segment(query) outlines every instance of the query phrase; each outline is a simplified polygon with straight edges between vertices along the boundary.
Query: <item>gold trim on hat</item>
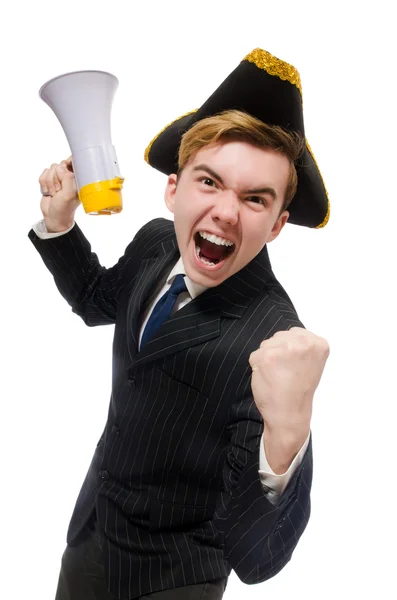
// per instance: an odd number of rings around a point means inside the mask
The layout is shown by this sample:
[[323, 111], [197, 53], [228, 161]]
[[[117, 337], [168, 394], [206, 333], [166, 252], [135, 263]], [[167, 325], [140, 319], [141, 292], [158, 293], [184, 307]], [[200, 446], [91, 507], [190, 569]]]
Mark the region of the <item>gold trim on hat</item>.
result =
[[302, 89], [300, 75], [296, 68], [286, 62], [279, 59], [263, 49], [256, 48], [247, 55], [243, 60], [246, 60], [254, 64], [259, 68], [264, 70], [271, 75], [277, 76], [281, 79], [289, 82], [297, 87], [302, 97]]
[[321, 224], [315, 227], [315, 229], [317, 229], [322, 228], [326, 226], [329, 220], [330, 214], [330, 203], [328, 197], [327, 195], [328, 205], [326, 216]]
[[151, 148], [154, 143], [160, 136], [163, 132], [176, 122], [187, 116], [197, 112], [198, 109], [195, 109], [184, 114], [166, 125], [151, 141], [147, 147], [144, 153], [144, 159], [150, 166], [149, 159], [149, 155]]
[[315, 158], [311, 148], [306, 138], [306, 146], [314, 162], [319, 174], [324, 187], [325, 192], [328, 204], [327, 208], [327, 212], [323, 222], [316, 226], [315, 228], [321, 228], [325, 226], [328, 222], [330, 217], [330, 203], [328, 194], [322, 175]]

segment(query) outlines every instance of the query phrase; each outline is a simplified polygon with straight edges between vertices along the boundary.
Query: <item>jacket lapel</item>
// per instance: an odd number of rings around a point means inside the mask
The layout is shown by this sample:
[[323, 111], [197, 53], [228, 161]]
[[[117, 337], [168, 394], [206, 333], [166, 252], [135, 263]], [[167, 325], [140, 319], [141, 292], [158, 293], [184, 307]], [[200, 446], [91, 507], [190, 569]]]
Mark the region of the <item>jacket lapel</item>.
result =
[[220, 311], [211, 303], [210, 298], [204, 299], [199, 296], [175, 313], [164, 323], [160, 327], [152, 337], [135, 357], [131, 365], [132, 369], [157, 359], [205, 342], [220, 335]]
[[134, 287], [129, 299], [127, 307], [127, 325], [129, 329], [128, 342], [128, 347], [131, 360], [137, 355], [139, 338], [140, 326], [144, 315], [160, 283], [165, 280], [172, 267], [177, 261], [179, 256], [179, 252], [175, 238], [162, 243], [157, 253], [152, 257], [141, 261], [139, 270], [137, 275], [134, 279]]
[[160, 280], [164, 282], [166, 277], [180, 256], [175, 238], [164, 243], [155, 257], [142, 261], [132, 296], [128, 305], [127, 316], [131, 332], [129, 346], [131, 362], [129, 372], [130, 374], [138, 367], [157, 359], [205, 342], [221, 335], [221, 318], [241, 318], [252, 301], [263, 289], [266, 284], [275, 281], [271, 268], [266, 246], [247, 266], [217, 287], [208, 289], [175, 313], [163, 324], [138, 353], [138, 345], [139, 335], [142, 318], [153, 299], [154, 294], [158, 288]]

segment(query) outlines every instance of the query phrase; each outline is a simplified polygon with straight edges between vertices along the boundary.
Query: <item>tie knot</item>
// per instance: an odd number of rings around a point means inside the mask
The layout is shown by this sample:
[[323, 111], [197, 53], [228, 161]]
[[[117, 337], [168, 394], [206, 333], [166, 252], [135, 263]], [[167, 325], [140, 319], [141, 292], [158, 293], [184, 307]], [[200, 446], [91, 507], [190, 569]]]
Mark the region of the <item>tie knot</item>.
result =
[[187, 290], [186, 284], [184, 279], [184, 275], [180, 274], [178, 274], [175, 278], [169, 290], [169, 293], [177, 296], [183, 292], [186, 292]]

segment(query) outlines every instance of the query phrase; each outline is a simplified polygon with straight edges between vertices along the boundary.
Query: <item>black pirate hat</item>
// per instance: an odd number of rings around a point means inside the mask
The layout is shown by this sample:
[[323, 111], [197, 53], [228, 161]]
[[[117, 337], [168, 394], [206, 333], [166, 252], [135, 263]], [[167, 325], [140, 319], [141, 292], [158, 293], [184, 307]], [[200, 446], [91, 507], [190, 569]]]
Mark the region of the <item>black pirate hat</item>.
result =
[[[277, 125], [305, 136], [303, 118], [301, 81], [298, 71], [291, 65], [279, 59], [262, 49], [255, 49], [243, 59], [237, 67], [199, 109], [181, 117], [167, 126], [154, 138], [145, 151], [145, 159], [151, 166], [168, 175], [178, 171], [178, 152], [182, 135], [198, 121], [226, 110], [235, 109], [244, 111], [270, 125]], [[298, 178], [297, 192], [288, 208], [290, 214], [289, 223], [315, 228], [324, 227], [328, 222], [330, 209], [327, 192], [321, 174], [307, 140], [305, 151], [296, 163]]]

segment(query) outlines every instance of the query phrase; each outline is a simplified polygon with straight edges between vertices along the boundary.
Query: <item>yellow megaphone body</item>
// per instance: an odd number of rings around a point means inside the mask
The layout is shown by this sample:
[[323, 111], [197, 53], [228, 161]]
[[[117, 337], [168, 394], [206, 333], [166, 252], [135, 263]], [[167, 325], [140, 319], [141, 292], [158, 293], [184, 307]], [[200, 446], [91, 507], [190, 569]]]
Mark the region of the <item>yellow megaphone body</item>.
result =
[[54, 78], [45, 83], [39, 90], [40, 97], [52, 109], [59, 121], [67, 138], [71, 150], [73, 166], [79, 197], [86, 213], [96, 215], [119, 213], [122, 209], [122, 199], [121, 190], [124, 179], [120, 174], [116, 153], [111, 140], [110, 117], [113, 98], [119, 82], [115, 76], [107, 72], [90, 70], [67, 73]]

